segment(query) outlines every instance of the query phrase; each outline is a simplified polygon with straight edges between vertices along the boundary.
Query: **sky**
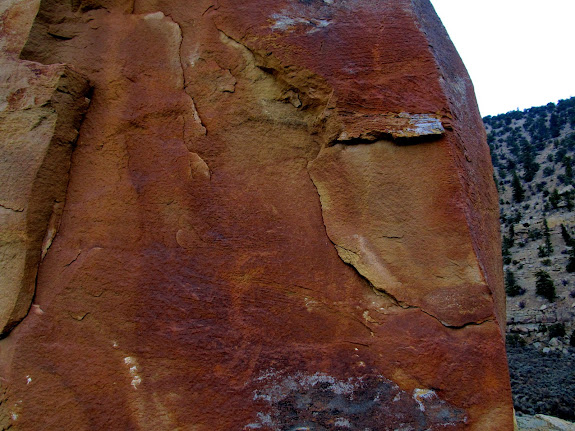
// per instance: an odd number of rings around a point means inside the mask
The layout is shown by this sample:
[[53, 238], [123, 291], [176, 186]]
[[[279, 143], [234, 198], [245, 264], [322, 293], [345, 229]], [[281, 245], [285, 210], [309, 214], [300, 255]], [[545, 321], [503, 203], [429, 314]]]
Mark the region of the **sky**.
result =
[[517, 109], [521, 110], [534, 106], [538, 106], [575, 96], [575, 0], [430, 0], [447, 30], [471, 77], [482, 116], [495, 115]]

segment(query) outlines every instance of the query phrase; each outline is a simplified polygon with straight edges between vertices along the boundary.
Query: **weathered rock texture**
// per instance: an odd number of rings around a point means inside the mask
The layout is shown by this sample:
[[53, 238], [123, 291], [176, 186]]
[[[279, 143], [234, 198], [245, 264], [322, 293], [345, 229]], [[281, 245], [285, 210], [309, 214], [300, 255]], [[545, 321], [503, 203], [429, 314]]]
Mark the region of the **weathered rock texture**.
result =
[[0, 292], [0, 335], [5, 334], [27, 314], [34, 292], [38, 265], [55, 235], [66, 192], [72, 147], [78, 135], [78, 130], [87, 105], [85, 97], [89, 88], [85, 79], [62, 64], [46, 65], [28, 61], [18, 61], [17, 56], [23, 44], [18, 28], [29, 29], [36, 4], [29, 2], [3, 4], [1, 44], [3, 50], [0, 59]]
[[33, 310], [1, 343], [4, 429], [145, 430], [406, 430], [513, 429], [512, 408], [501, 325], [505, 323], [496, 194], [483, 128], [467, 73], [428, 0], [185, 1], [181, 0], [43, 0], [20, 58], [75, 76], [58, 64], [65, 64], [87, 77], [94, 91], [73, 155], [66, 201], [58, 231], [39, 269]]
[[534, 415], [536, 416], [520, 415], [517, 418], [518, 431], [571, 431], [575, 430], [575, 424], [555, 417], [541, 414]]

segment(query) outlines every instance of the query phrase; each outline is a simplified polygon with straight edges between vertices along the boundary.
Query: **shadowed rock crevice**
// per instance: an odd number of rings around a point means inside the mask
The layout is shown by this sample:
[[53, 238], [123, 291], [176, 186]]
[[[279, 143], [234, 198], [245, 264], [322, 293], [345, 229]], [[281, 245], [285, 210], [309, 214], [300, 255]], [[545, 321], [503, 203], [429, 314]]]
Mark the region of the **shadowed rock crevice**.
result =
[[13, 208], [8, 205], [0, 203], [0, 207], [4, 208], [5, 209], [10, 211], [20, 213], [18, 212], [22, 212], [25, 210], [22, 208]]
[[359, 137], [352, 138], [348, 137], [344, 139], [335, 139], [327, 146], [332, 146], [340, 144], [349, 146], [370, 144], [379, 141], [392, 141], [397, 145], [403, 146], [423, 144], [426, 143], [431, 143], [441, 139], [441, 135], [436, 135], [434, 134], [408, 137], [395, 137], [391, 132], [375, 131], [369, 131]]
[[[180, 41], [178, 51], [181, 68], [183, 87], [183, 91], [189, 96], [191, 104], [192, 118], [194, 122], [194, 132], [192, 136], [188, 136], [187, 117], [183, 117], [184, 124], [183, 125], [183, 131], [184, 143], [186, 143], [192, 139], [197, 138], [200, 136], [206, 136], [208, 132], [201, 119], [192, 95], [190, 93], [189, 84], [186, 79], [185, 64], [182, 55], [184, 36], [181, 25], [169, 15], [166, 15], [171, 21], [178, 26]], [[156, 12], [162, 14], [162, 12]]]

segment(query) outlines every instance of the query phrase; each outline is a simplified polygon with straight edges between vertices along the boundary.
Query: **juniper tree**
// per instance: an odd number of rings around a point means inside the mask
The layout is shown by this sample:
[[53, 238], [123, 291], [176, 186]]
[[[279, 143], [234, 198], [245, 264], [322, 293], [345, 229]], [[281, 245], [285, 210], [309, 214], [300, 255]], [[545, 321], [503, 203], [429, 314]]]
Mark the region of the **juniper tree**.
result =
[[513, 175], [512, 184], [513, 192], [512, 190], [513, 200], [518, 203], [519, 203], [523, 201], [525, 196], [525, 190], [522, 186], [521, 181], [516, 171], [513, 171]]
[[563, 196], [565, 201], [566, 207], [568, 211], [572, 211], [575, 205], [573, 199], [572, 193], [565, 193]]
[[547, 256], [550, 256], [553, 251], [553, 247], [551, 242], [550, 231], [546, 218], [543, 222], [544, 230], [545, 247], [547, 254]]
[[531, 182], [541, 166], [535, 161], [535, 152], [533, 147], [526, 141], [523, 145], [521, 151], [520, 157], [523, 167], [524, 171], [523, 176], [523, 180], [527, 182]]
[[549, 331], [549, 337], [552, 338], [558, 337], [562, 337], [566, 335], [565, 327], [564, 323], [560, 322], [559, 322], [549, 326], [548, 333]]
[[559, 118], [556, 113], [552, 113], [550, 117], [550, 124], [549, 128], [550, 132], [552, 138], [555, 138], [559, 137], [561, 129], [561, 124]]
[[566, 271], [570, 273], [571, 273], [575, 272], [575, 248], [571, 248], [569, 251], [569, 257], [568, 262], [566, 266]]
[[565, 224], [561, 224], [561, 234], [563, 239], [565, 243], [568, 247], [572, 247], [573, 245], [573, 240], [571, 236], [568, 231], [564, 225]]
[[544, 245], [540, 245], [538, 248], [538, 256], [542, 258], [544, 257], [548, 257], [552, 254], [554, 250], [551, 242], [550, 231], [546, 218], [543, 222], [543, 227]]
[[505, 289], [508, 296], [512, 297], [524, 294], [525, 290], [518, 285], [516, 281], [514, 273], [509, 269], [505, 271]]
[[538, 270], [535, 275], [536, 275], [536, 294], [543, 297], [551, 302], [555, 300], [556, 294], [554, 283], [550, 276], [546, 271], [542, 270]]
[[565, 167], [565, 177], [572, 181], [573, 178], [572, 159], [571, 157], [567, 156], [566, 155], [563, 159], [563, 164]]
[[508, 243], [505, 241], [506, 237], [504, 235], [502, 247], [502, 252], [503, 264], [507, 265], [511, 263], [512, 259], [511, 254]]
[[549, 204], [550, 202], [552, 208], [555, 209], [557, 209], [559, 204], [561, 200], [561, 196], [558, 191], [557, 189], [554, 189], [552, 193], [550, 194], [549, 199]]
[[502, 240], [503, 244], [503, 248], [505, 248], [509, 249], [514, 245], [515, 233], [514, 227], [514, 223], [510, 223], [508, 231], [508, 235], [503, 235], [503, 239]]

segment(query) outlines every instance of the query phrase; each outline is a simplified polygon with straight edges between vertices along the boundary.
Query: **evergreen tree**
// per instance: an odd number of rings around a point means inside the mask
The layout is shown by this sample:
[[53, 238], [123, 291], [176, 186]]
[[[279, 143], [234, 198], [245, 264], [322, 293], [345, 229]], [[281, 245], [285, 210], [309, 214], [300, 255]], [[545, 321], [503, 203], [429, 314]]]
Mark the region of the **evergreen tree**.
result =
[[561, 200], [561, 196], [556, 188], [552, 192], [549, 197], [549, 202], [551, 206], [553, 209], [557, 209], [559, 204]]
[[575, 205], [574, 206], [573, 196], [571, 192], [567, 192], [569, 193], [564, 193], [563, 197], [564, 197], [566, 207], [568, 211], [572, 211]]
[[561, 234], [563, 239], [565, 243], [568, 247], [572, 247], [573, 245], [573, 240], [571, 236], [568, 231], [564, 225], [565, 224], [561, 224]]
[[525, 290], [518, 285], [516, 281], [514, 273], [509, 269], [505, 271], [505, 289], [508, 296], [512, 297], [524, 294]]
[[568, 180], [567, 183], [571, 183], [573, 177], [572, 158], [566, 155], [563, 159], [563, 164], [565, 167], [565, 176]]
[[550, 119], [550, 124], [549, 128], [550, 132], [552, 138], [556, 138], [559, 137], [561, 129], [561, 124], [558, 116], [555, 112], [551, 114]]
[[543, 115], [543, 117], [538, 117], [529, 128], [528, 133], [530, 134], [533, 143], [540, 143], [548, 139], [551, 135], [550, 131], [546, 124], [546, 119]]
[[522, 186], [521, 181], [519, 177], [516, 172], [517, 171], [513, 171], [512, 187], [513, 189], [512, 193], [513, 195], [513, 200], [518, 203], [522, 202], [524, 199], [525, 195], [525, 191], [523, 187]]
[[546, 218], [543, 222], [544, 232], [543, 230], [544, 236], [545, 244], [544, 246], [546, 254], [546, 256], [550, 256], [553, 252], [554, 250], [551, 242], [550, 231]]
[[524, 171], [523, 176], [524, 181], [531, 182], [540, 168], [540, 166], [535, 160], [536, 155], [533, 146], [526, 141], [522, 144], [521, 155], [521, 160], [523, 167]]
[[554, 324], [549, 326], [548, 330], [549, 334], [549, 338], [562, 337], [566, 335], [565, 327], [564, 323], [560, 322]]
[[506, 241], [506, 237], [504, 235], [503, 240], [502, 249], [502, 253], [503, 261], [504, 265], [508, 265], [512, 262], [511, 254], [508, 243], [508, 241]]
[[507, 239], [509, 246], [509, 248], [513, 246], [514, 245], [515, 233], [514, 225], [512, 222], [509, 226], [507, 238], [509, 239]]
[[538, 252], [538, 257], [541, 258], [549, 257], [550, 255], [544, 245], [539, 245], [537, 250]]
[[571, 273], [575, 272], [575, 248], [571, 248], [569, 251], [569, 257], [568, 262], [566, 266], [566, 271], [570, 273]]
[[536, 271], [536, 294], [543, 297], [551, 302], [555, 300], [556, 294], [554, 283], [550, 276], [547, 272], [543, 270]]
[[545, 178], [554, 175], [555, 171], [554, 167], [550, 166], [546, 166], [543, 170], [543, 177]]

